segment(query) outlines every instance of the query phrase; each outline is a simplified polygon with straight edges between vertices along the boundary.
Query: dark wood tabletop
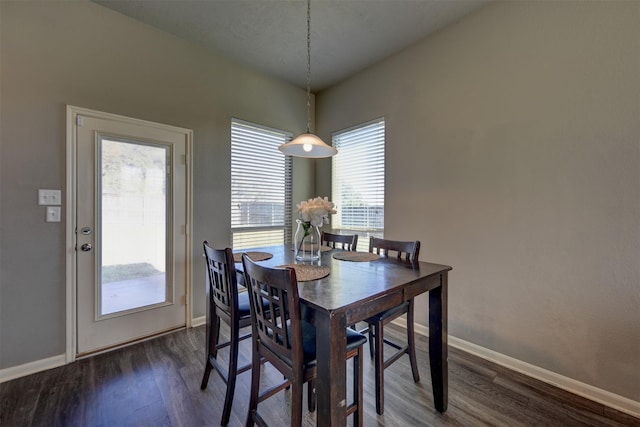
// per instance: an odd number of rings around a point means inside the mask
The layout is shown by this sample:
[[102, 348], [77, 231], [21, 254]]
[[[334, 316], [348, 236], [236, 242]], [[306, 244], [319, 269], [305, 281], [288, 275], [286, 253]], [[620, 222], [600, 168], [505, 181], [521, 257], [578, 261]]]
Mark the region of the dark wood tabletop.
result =
[[[429, 292], [429, 350], [431, 374], [435, 408], [440, 412], [446, 411], [448, 402], [447, 375], [447, 283], [450, 266], [419, 261], [415, 262], [386, 258], [365, 262], [335, 260], [332, 256], [338, 249], [323, 252], [319, 261], [303, 263], [327, 266], [330, 270], [329, 275], [319, 280], [299, 282], [299, 294], [307, 319], [317, 327], [318, 370], [317, 393], [317, 426], [346, 426], [346, 366], [344, 359], [346, 340], [346, 327], [425, 292]], [[249, 250], [273, 253], [273, 258], [259, 262], [270, 267], [297, 263], [290, 245], [254, 248]]]

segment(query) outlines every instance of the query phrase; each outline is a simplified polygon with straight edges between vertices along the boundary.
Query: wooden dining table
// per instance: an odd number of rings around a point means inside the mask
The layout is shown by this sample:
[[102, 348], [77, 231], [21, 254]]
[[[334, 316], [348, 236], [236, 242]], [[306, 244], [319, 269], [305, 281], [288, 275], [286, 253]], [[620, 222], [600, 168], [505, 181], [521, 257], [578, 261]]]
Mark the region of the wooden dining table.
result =
[[291, 244], [243, 250], [272, 254], [271, 258], [261, 261], [262, 265], [273, 267], [297, 263], [329, 267], [329, 274], [321, 279], [298, 282], [299, 296], [306, 319], [317, 327], [317, 426], [345, 426], [347, 402], [346, 367], [344, 356], [346, 352], [346, 328], [375, 314], [398, 305], [425, 292], [429, 292], [429, 354], [432, 385], [435, 409], [441, 413], [447, 411], [448, 397], [447, 301], [448, 273], [450, 266], [420, 261], [408, 261], [385, 257], [372, 261], [363, 262], [338, 260], [332, 256], [340, 249], [323, 250], [318, 261], [301, 262], [295, 260]]

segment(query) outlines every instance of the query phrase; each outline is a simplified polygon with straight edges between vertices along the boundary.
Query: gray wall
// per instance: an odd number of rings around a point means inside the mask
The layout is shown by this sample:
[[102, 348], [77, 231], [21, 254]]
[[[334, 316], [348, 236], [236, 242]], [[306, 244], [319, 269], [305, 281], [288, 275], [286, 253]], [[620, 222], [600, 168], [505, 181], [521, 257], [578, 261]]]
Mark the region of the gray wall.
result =
[[[306, 91], [278, 82], [226, 61], [185, 42], [90, 2], [83, 1], [49, 2], [12, 2], [0, 1], [1, 101], [1, 170], [0, 369], [65, 354], [65, 218], [59, 223], [45, 223], [45, 208], [37, 205], [37, 188], [65, 189], [65, 108], [67, 104], [194, 129], [194, 317], [203, 316], [205, 308], [201, 244], [205, 238], [217, 245], [229, 245], [230, 207], [230, 120], [232, 116], [297, 133], [304, 132], [306, 123]], [[294, 201], [309, 198], [313, 185], [313, 164], [304, 160], [295, 160], [294, 165]]]
[[[526, 2], [496, 2], [407, 50], [318, 95], [316, 104], [319, 136], [330, 139], [330, 133], [384, 115], [387, 129], [385, 237], [422, 240], [421, 259], [454, 266], [450, 279], [449, 331], [452, 336], [638, 402], [640, 398], [640, 2]], [[330, 194], [330, 161], [323, 161], [317, 168], [319, 194]], [[427, 324], [427, 308], [424, 304], [417, 314], [418, 322]]]

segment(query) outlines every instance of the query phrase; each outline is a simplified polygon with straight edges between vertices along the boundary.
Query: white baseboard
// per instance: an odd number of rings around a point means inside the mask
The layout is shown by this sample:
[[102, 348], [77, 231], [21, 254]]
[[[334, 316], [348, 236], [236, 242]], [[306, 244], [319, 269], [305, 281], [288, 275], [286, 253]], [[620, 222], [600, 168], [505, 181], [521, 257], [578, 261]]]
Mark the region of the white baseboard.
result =
[[8, 381], [35, 373], [62, 366], [66, 364], [66, 355], [64, 354], [59, 355], [31, 362], [21, 365], [3, 369], [0, 370], [0, 383]]
[[206, 314], [205, 316], [201, 316], [196, 318], [193, 318], [191, 324], [192, 327], [196, 327], [207, 324], [206, 323]]
[[[627, 398], [553, 372], [463, 340], [449, 335], [448, 342], [450, 346], [456, 348], [530, 377], [552, 385], [569, 392], [599, 403], [633, 416], [640, 418], [640, 402]], [[415, 332], [424, 336], [428, 336], [428, 327], [415, 323]], [[391, 322], [403, 328], [407, 325], [404, 320]]]

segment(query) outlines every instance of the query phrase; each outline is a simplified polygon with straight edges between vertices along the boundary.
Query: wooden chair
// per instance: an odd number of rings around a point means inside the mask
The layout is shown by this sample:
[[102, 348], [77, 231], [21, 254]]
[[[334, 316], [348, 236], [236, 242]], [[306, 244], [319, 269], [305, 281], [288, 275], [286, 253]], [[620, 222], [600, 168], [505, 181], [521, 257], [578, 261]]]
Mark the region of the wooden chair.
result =
[[[302, 401], [303, 383], [308, 382], [308, 403], [310, 412], [315, 410], [316, 398], [315, 394], [316, 362], [316, 328], [301, 318], [297, 279], [295, 269], [271, 268], [263, 267], [251, 261], [247, 256], [243, 254], [243, 265], [251, 306], [253, 346], [252, 361], [252, 373], [249, 408], [245, 427], [251, 427], [256, 423], [262, 426], [267, 425], [257, 410], [259, 402], [286, 388], [291, 388], [291, 426], [302, 426]], [[354, 414], [354, 425], [359, 426], [363, 425], [362, 380], [363, 370], [361, 361], [362, 347], [367, 341], [365, 336], [347, 328], [347, 350], [346, 359], [353, 358], [354, 371], [353, 380], [353, 402], [347, 409], [347, 415]], [[261, 358], [273, 365], [285, 378], [284, 382], [259, 393], [260, 380]], [[265, 311], [261, 301], [267, 301], [270, 311]]]
[[334, 234], [326, 232], [322, 232], [321, 239], [321, 244], [325, 244], [332, 248], [337, 248], [350, 251], [356, 251], [357, 246], [358, 234], [350, 235], [346, 235]]
[[[416, 358], [414, 332], [414, 301], [412, 297], [410, 300], [367, 319], [369, 336], [370, 352], [374, 358], [375, 372], [376, 404], [376, 410], [378, 414], [382, 415], [384, 411], [384, 370], [405, 354], [409, 355], [414, 382], [420, 381]], [[420, 249], [420, 241], [405, 242], [381, 239], [373, 237], [370, 240], [369, 251], [385, 257], [395, 256], [399, 259], [404, 259], [410, 261], [417, 261]], [[384, 339], [384, 326], [405, 313], [407, 314], [406, 320], [407, 342], [404, 346]], [[394, 355], [385, 360], [383, 349], [385, 343], [398, 350]]]
[[[239, 342], [251, 337], [250, 333], [240, 336], [240, 329], [251, 325], [251, 318], [248, 292], [238, 293], [237, 277], [232, 250], [228, 248], [219, 250], [211, 248], [208, 242], [204, 240], [203, 244], [206, 260], [209, 286], [207, 290], [209, 303], [207, 316], [206, 347], [206, 357], [205, 370], [200, 389], [206, 389], [211, 371], [214, 367], [226, 384], [226, 392], [221, 421], [221, 425], [225, 426], [229, 422], [237, 375], [250, 369], [251, 363], [238, 368], [238, 352]], [[225, 370], [217, 360], [217, 351], [226, 347], [230, 347], [229, 362]], [[230, 329], [230, 340], [225, 342], [219, 342], [221, 320], [227, 323]]]

